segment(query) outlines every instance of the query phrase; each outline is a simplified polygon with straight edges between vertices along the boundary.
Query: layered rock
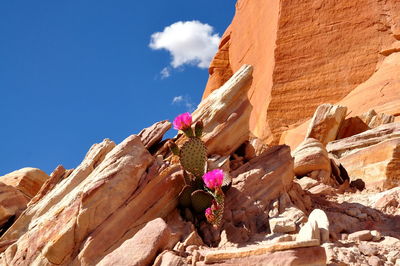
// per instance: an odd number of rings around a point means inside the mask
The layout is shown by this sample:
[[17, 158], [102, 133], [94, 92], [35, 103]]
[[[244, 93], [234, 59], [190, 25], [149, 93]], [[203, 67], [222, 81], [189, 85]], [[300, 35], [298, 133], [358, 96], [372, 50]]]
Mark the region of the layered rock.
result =
[[293, 159], [287, 146], [277, 146], [267, 150], [264, 153], [245, 164], [236, 170], [232, 172], [233, 182], [232, 187], [227, 194], [225, 201], [226, 202], [225, 213], [226, 220], [224, 228], [229, 242], [237, 243], [246, 242], [255, 234], [268, 231], [268, 218], [269, 204], [282, 193], [289, 190], [292, 185], [294, 175], [293, 168]]
[[318, 107], [310, 123], [306, 134], [306, 138], [313, 138], [319, 141], [325, 146], [329, 142], [335, 140], [338, 134], [339, 130], [346, 115], [347, 108], [344, 106], [327, 104], [323, 104]]
[[314, 171], [319, 170], [325, 170], [330, 176], [331, 170], [331, 165], [327, 150], [325, 148], [318, 140], [312, 138], [308, 138], [301, 143], [297, 149], [293, 151], [294, 163], [294, 171], [297, 176], [303, 176]]
[[249, 65], [243, 65], [220, 89], [210, 94], [208, 98], [202, 101], [193, 113], [193, 117], [194, 121], [203, 121], [204, 127], [202, 140], [205, 142], [209, 154], [213, 154], [228, 155], [234, 151], [244, 142], [249, 139], [249, 127], [248, 122], [252, 107], [245, 96], [252, 81], [253, 66]]
[[117, 146], [112, 142], [107, 140], [92, 147], [81, 164], [65, 179], [60, 180], [56, 185], [26, 211], [7, 232], [0, 241], [10, 241], [18, 239], [15, 243], [8, 247], [2, 257], [2, 263], [15, 265], [32, 264], [38, 263], [47, 265], [77, 263], [84, 265], [94, 265], [103, 257], [137, 232], [147, 222], [158, 217], [166, 216], [176, 205], [176, 198], [183, 185], [183, 177], [178, 175], [180, 169], [175, 166], [169, 166], [154, 159], [143, 145], [140, 137], [132, 135]]
[[46, 173], [39, 169], [35, 168], [31, 168], [27, 167], [28, 168], [23, 168], [10, 173], [4, 176], [0, 177], [0, 182], [4, 183], [4, 184], [12, 186], [16, 188], [30, 198], [34, 197], [39, 190], [49, 177]]
[[[133, 238], [126, 240], [122, 245], [112, 252], [104, 257], [97, 265], [101, 265], [105, 266], [110, 265], [150, 265], [153, 261], [157, 253], [165, 249], [170, 245], [175, 243], [169, 243], [171, 238], [171, 232], [164, 220], [160, 218], [154, 220], [147, 223], [139, 232], [135, 234]], [[130, 257], [125, 255], [130, 254]]]
[[377, 188], [386, 189], [391, 188], [400, 184], [400, 172], [399, 168], [400, 162], [400, 123], [390, 123], [354, 136], [329, 143], [327, 147], [328, 151], [337, 155], [342, 165], [344, 166], [352, 180], [361, 179], [365, 184], [367, 188]]
[[[230, 73], [237, 71], [244, 64], [254, 65], [253, 81], [247, 95], [253, 107], [250, 117], [250, 132], [266, 142], [274, 141], [278, 143], [280, 134], [287, 129], [297, 125], [310, 117], [318, 105], [329, 102], [336, 103], [349, 94], [341, 103], [354, 114], [360, 114], [372, 108], [388, 114], [399, 114], [400, 89], [399, 82], [399, 54], [396, 49], [386, 49], [396, 41], [400, 4], [393, 0], [384, 2], [372, 0], [364, 1], [288, 1], [274, 2], [239, 0], [236, 5], [235, 17], [223, 36], [220, 49], [210, 67], [210, 77], [203, 98], [219, 87]], [[386, 54], [386, 59], [380, 64]], [[380, 91], [385, 84], [382, 94]]]
[[5, 184], [0, 182], [0, 235], [4, 233], [7, 228], [1, 228], [6, 224], [9, 219], [14, 219], [18, 217], [25, 209], [29, 200], [29, 198], [21, 192], [14, 187], [13, 186], [9, 186]]

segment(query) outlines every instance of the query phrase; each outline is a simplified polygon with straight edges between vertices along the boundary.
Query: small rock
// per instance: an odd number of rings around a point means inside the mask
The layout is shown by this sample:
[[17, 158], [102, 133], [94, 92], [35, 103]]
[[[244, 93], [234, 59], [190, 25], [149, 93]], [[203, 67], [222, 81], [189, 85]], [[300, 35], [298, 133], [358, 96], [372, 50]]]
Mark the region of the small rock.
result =
[[397, 259], [400, 259], [400, 251], [390, 251], [387, 256], [388, 261], [394, 263], [395, 263]]
[[279, 214], [279, 202], [277, 199], [273, 201], [271, 210], [269, 212], [269, 217], [277, 217]]
[[373, 237], [370, 230], [364, 230], [356, 232], [355, 232], [349, 235], [348, 238], [349, 240], [358, 241], [370, 241], [374, 238]]
[[292, 236], [294, 235], [286, 234], [284, 235], [278, 236], [274, 238], [273, 239], [271, 242], [272, 243], [285, 242], [289, 241], [293, 241], [296, 239]]
[[379, 252], [377, 246], [366, 243], [363, 243], [358, 246], [361, 253], [368, 256], [374, 256], [378, 254]]
[[292, 220], [285, 217], [275, 217], [277, 218], [273, 218], [269, 219], [269, 223], [271, 231], [274, 233], [286, 233], [293, 232], [296, 230], [296, 226], [294, 222]]
[[193, 245], [199, 246], [204, 245], [203, 241], [196, 231], [193, 231], [186, 239], [183, 244], [184, 244], [185, 247]]
[[200, 254], [196, 249], [192, 254], [192, 265], [196, 265], [196, 262], [200, 260]]
[[153, 265], [156, 266], [181, 266], [185, 265], [184, 258], [181, 257], [177, 255], [170, 251], [165, 251], [159, 255], [156, 259]]
[[357, 217], [357, 218], [361, 220], [364, 220], [369, 216], [365, 213], [361, 213], [355, 217]]
[[195, 245], [191, 245], [186, 247], [186, 252], [191, 253], [195, 250], [198, 250], [199, 248], [199, 247]]
[[356, 217], [361, 214], [361, 211], [357, 208], [348, 208], [350, 209], [345, 209], [345, 212], [349, 215], [355, 217]]
[[310, 177], [305, 176], [300, 179], [299, 178], [296, 182], [300, 185], [303, 190], [307, 190], [319, 184], [320, 183], [316, 180]]
[[372, 266], [383, 266], [384, 264], [383, 262], [379, 257], [375, 256], [371, 256], [368, 260], [368, 264]]
[[373, 239], [371, 240], [376, 241], [380, 241], [382, 237], [381, 238], [381, 233], [379, 231], [373, 230], [372, 229], [371, 234], [373, 237]]
[[184, 252], [185, 248], [185, 246], [182, 242], [178, 242], [174, 247], [173, 250], [177, 251], [178, 252]]

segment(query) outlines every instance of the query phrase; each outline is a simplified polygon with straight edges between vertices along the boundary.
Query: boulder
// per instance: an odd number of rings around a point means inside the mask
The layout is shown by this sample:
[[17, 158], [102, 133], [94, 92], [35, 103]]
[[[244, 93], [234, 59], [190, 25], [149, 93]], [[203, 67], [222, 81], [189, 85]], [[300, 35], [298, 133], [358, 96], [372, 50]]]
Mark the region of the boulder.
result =
[[394, 123], [386, 124], [351, 137], [331, 142], [327, 146], [328, 151], [338, 156], [340, 162], [346, 170], [352, 181], [360, 179], [365, 183], [365, 187], [372, 188], [388, 189], [399, 185], [400, 183], [400, 132], [400, 123]]
[[30, 198], [34, 197], [39, 190], [49, 177], [46, 173], [39, 169], [27, 167], [28, 168], [23, 168], [10, 173], [4, 176], [0, 176], [0, 182], [4, 183], [4, 184], [12, 186], [16, 188]]
[[25, 209], [29, 200], [27, 196], [14, 187], [5, 184], [0, 182], [0, 235], [4, 233], [7, 228], [2, 228], [7, 222], [10, 218], [14, 217], [13, 219], [17, 218]]
[[326, 104], [321, 104], [316, 110], [310, 123], [306, 134], [306, 138], [313, 138], [319, 141], [325, 146], [329, 142], [335, 140], [338, 134], [341, 125], [346, 115], [347, 107], [338, 105]]
[[310, 214], [308, 218], [308, 222], [316, 221], [320, 234], [320, 240], [321, 244], [328, 242], [329, 242], [329, 222], [328, 218], [326, 214], [323, 210], [319, 209], [314, 209]]
[[234, 151], [249, 138], [249, 129], [248, 125], [249, 117], [252, 107], [247, 98], [242, 96], [246, 94], [252, 79], [253, 67], [250, 65], [243, 65], [222, 87], [212, 93], [200, 103], [198, 107], [192, 114], [194, 123], [200, 120], [203, 122], [204, 126], [202, 139], [206, 144], [209, 154], [229, 155]]
[[308, 138], [300, 144], [298, 148], [293, 151], [294, 163], [294, 171], [297, 176], [303, 176], [315, 170], [324, 170], [330, 173], [331, 171], [330, 160], [327, 152], [324, 146], [317, 140], [312, 138]]
[[[184, 258], [177, 255], [174, 252], [170, 251], [164, 251], [157, 257], [153, 265], [154, 266], [182, 266], [187, 265], [187, 264], [184, 259]], [[123, 264], [126, 265], [131, 265], [129, 264]]]
[[349, 240], [358, 241], [371, 241], [373, 239], [373, 235], [372, 235], [370, 230], [361, 230], [363, 231], [359, 231], [349, 234], [348, 237]]
[[272, 233], [287, 233], [294, 232], [296, 229], [296, 225], [293, 220], [290, 219], [286, 217], [281, 217], [277, 216], [279, 217], [271, 218], [270, 217], [269, 222], [270, 228]]
[[320, 242], [320, 231], [316, 220], [312, 220], [310, 221], [309, 221], [305, 224], [303, 226], [300, 230], [296, 238], [296, 241], [306, 241], [317, 240], [319, 246]]
[[141, 139], [144, 146], [148, 149], [149, 149], [154, 145], [160, 142], [165, 133], [170, 129], [172, 124], [169, 121], [165, 120], [161, 121], [154, 124], [150, 127], [143, 129], [138, 135]]
[[122, 243], [122, 245], [104, 257], [97, 265], [101, 265], [105, 266], [110, 265], [120, 265], [133, 266], [148, 265], [152, 263], [159, 252], [168, 247], [169, 239], [171, 236], [171, 232], [164, 220], [160, 218], [158, 218], [149, 222], [131, 238]]

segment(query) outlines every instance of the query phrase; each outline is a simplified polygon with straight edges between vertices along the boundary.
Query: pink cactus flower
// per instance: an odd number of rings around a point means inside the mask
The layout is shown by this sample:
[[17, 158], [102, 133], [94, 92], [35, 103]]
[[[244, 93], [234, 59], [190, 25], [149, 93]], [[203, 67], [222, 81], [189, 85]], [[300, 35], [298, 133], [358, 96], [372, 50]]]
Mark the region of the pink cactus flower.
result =
[[213, 222], [215, 218], [211, 209], [212, 208], [207, 208], [205, 211], [205, 215], [207, 220], [211, 223]]
[[192, 118], [191, 114], [187, 112], [188, 113], [184, 113], [176, 117], [174, 121], [173, 122], [174, 129], [179, 130], [184, 130], [191, 127], [192, 122]]
[[215, 169], [203, 175], [203, 177], [202, 177], [205, 184], [209, 189], [215, 189], [221, 187], [223, 182], [224, 176], [224, 172], [220, 169]]

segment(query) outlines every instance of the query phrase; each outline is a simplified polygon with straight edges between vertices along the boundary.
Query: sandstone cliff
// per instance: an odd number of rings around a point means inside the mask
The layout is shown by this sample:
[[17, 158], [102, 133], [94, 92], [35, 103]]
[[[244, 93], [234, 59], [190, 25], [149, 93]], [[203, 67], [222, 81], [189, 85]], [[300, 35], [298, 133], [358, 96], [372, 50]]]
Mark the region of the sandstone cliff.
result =
[[219, 50], [209, 68], [210, 77], [203, 98], [207, 97], [211, 91], [217, 89], [235, 72], [244, 64], [250, 64], [254, 66], [253, 80], [246, 97], [252, 106], [249, 127], [252, 134], [268, 143], [277, 143], [282, 132], [298, 125], [311, 117], [317, 106], [323, 103], [336, 103], [343, 99], [343, 103], [357, 115], [372, 108], [392, 115], [400, 116], [399, 57], [400, 2], [394, 0], [384, 1], [373, 0], [339, 1], [328, 0], [302, 1], [280, 1], [238, 0], [235, 17], [222, 38]]

